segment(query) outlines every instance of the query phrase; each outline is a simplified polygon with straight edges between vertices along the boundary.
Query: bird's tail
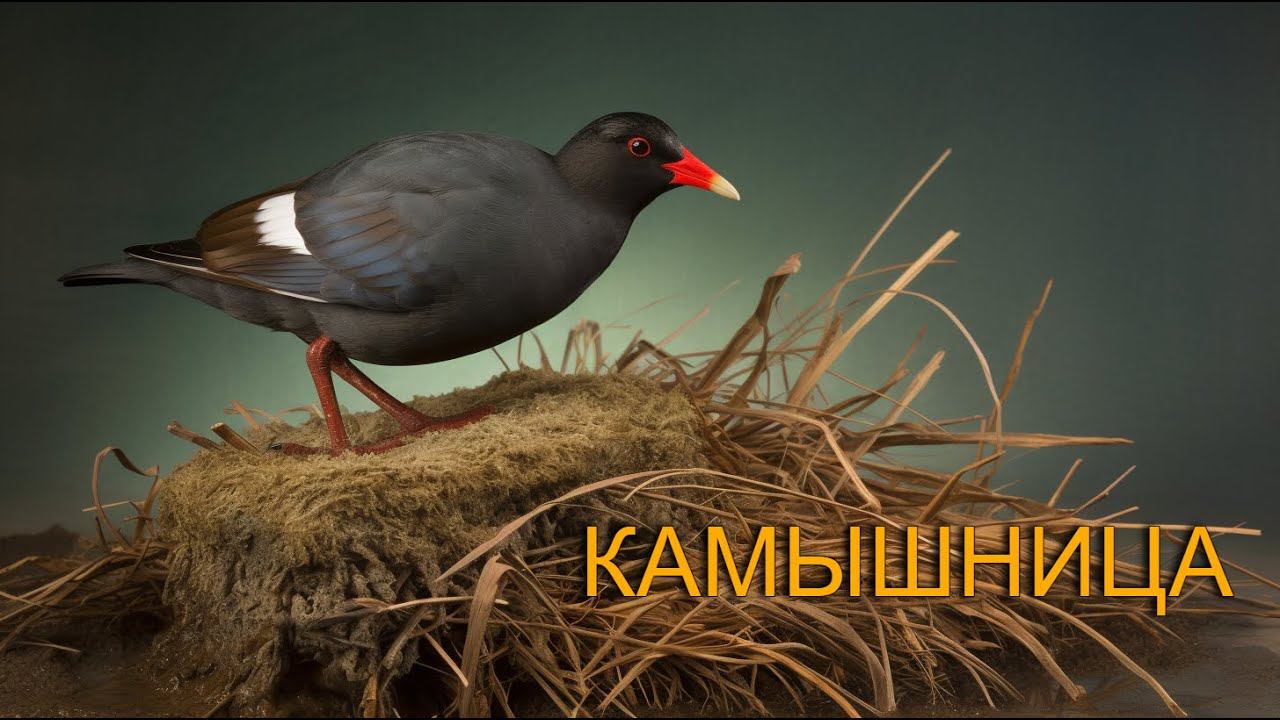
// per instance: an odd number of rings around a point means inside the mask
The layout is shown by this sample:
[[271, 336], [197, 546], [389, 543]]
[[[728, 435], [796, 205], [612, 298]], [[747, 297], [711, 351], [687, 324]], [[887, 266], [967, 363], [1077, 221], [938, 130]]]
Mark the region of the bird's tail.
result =
[[167, 279], [172, 275], [172, 271], [154, 264], [130, 258], [121, 261], [90, 266], [77, 269], [63, 275], [57, 279], [64, 286], [69, 287], [142, 283], [146, 284], [159, 283]]

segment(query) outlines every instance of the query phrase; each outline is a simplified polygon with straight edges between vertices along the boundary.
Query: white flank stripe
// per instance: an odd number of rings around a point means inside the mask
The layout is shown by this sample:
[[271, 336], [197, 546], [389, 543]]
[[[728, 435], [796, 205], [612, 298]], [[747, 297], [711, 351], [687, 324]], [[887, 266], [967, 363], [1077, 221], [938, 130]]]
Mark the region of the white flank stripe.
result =
[[260, 244], [289, 250], [298, 254], [310, 255], [305, 243], [295, 225], [294, 198], [293, 192], [265, 199], [260, 205], [254, 217], [260, 236]]

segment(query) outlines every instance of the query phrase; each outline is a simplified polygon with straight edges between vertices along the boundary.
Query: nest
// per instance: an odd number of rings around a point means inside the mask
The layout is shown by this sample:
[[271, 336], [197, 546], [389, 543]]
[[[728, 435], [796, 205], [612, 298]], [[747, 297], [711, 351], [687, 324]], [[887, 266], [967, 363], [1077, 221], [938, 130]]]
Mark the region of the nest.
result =
[[[522, 343], [512, 371], [479, 388], [414, 403], [429, 413], [493, 401], [504, 413], [464, 430], [427, 436], [384, 456], [296, 459], [263, 452], [270, 439], [323, 442], [317, 422], [294, 429], [269, 421], [245, 435], [216, 425], [225, 445], [174, 426], [173, 431], [206, 448], [136, 504], [130, 532], [114, 526], [96, 492], [101, 462], [111, 455], [145, 475], [117, 450], [102, 451], [92, 481], [103, 552], [88, 562], [29, 560], [50, 575], [9, 573], [9, 601], [0, 617], [4, 643], [56, 643], [55, 629], [86, 618], [154, 614], [168, 622], [169, 647], [202, 647], [206, 674], [222, 675], [211, 711], [276, 712], [301, 686], [318, 693], [313, 710], [359, 714], [634, 714], [692, 704], [721, 713], [766, 714], [788, 701], [803, 709], [818, 696], [846, 715], [892, 713], [907, 698], [936, 701], [970, 692], [996, 708], [1019, 693], [1010, 671], [1029, 662], [1073, 700], [1085, 693], [1064, 668], [1062, 657], [1083, 643], [1094, 645], [1147, 684], [1172, 714], [1183, 714], [1175, 699], [1113, 640], [1119, 627], [1134, 627], [1157, 639], [1173, 636], [1140, 599], [1075, 596], [1069, 572], [1046, 597], [1007, 597], [998, 567], [980, 565], [974, 597], [916, 598], [842, 594], [816, 598], [762, 595], [693, 597], [674, 579], [658, 582], [646, 598], [626, 597], [609, 585], [596, 597], [585, 596], [583, 526], [637, 525], [641, 535], [616, 558], [624, 573], [636, 577], [659, 526], [724, 527], [737, 557], [747, 557], [760, 527], [801, 527], [807, 553], [847, 557], [849, 526], [979, 526], [978, 552], [1002, 551], [1007, 526], [1037, 524], [1056, 538], [1081, 526], [1119, 525], [1126, 511], [1095, 517], [1093, 511], [1123, 475], [1084, 504], [1062, 507], [1063, 490], [1080, 465], [1072, 465], [1048, 499], [1002, 491], [997, 473], [1008, 450], [1124, 443], [1122, 439], [1011, 432], [1000, 418], [1049, 287], [1030, 316], [1001, 383], [962, 324], [942, 303], [907, 288], [958, 236], [948, 230], [914, 262], [866, 271], [861, 266], [886, 229], [938, 164], [933, 165], [836, 284], [811, 306], [780, 322], [771, 317], [784, 284], [800, 267], [793, 256], [765, 281], [756, 309], [722, 348], [678, 354], [668, 350], [684, 326], [658, 344], [634, 336], [615, 358], [604, 355], [600, 326], [583, 322], [571, 332], [557, 367], [538, 342], [534, 370], [524, 364]], [[959, 329], [980, 364], [992, 405], [978, 417], [932, 419], [911, 406], [942, 365], [944, 352], [917, 361], [914, 344], [887, 378], [865, 386], [839, 373], [833, 364], [890, 302], [906, 295], [931, 303]], [[967, 445], [973, 454], [945, 471], [904, 460], [898, 448]], [[1238, 600], [1225, 609], [1193, 604], [1200, 584], [1170, 605], [1170, 612], [1280, 614], [1275, 604]], [[354, 417], [355, 435], [370, 440], [390, 433], [390, 421], [368, 413]], [[890, 585], [901, 586], [904, 550], [896, 532], [889, 543]], [[1141, 584], [1146, 567], [1120, 563], [1117, 582]], [[877, 288], [849, 302], [841, 298], [847, 284], [873, 281]]]

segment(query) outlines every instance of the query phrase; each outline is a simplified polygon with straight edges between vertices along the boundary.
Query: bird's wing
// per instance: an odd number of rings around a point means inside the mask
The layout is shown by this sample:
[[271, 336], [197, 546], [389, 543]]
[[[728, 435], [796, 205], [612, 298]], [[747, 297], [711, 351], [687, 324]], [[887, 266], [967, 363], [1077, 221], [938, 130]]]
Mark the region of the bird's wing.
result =
[[[290, 197], [300, 181], [249, 198], [220, 209], [205, 220], [194, 239], [133, 246], [124, 251], [136, 258], [221, 282], [317, 302], [328, 302], [316, 293], [327, 269], [306, 255], [292, 252], [287, 246], [271, 244], [279, 234], [279, 223], [271, 222], [261, 207], [275, 198]], [[215, 250], [213, 257], [205, 257], [208, 249]]]
[[322, 302], [326, 301], [320, 294], [322, 283], [330, 270], [311, 256], [293, 223], [293, 205], [295, 190], [302, 183], [298, 181], [249, 198], [220, 209], [205, 220], [197, 232], [193, 243], [179, 247], [149, 246], [146, 259], [154, 261], [179, 260], [174, 256], [196, 250], [195, 262], [188, 255], [184, 269], [235, 284], [247, 285], [261, 290]]
[[485, 136], [425, 133], [377, 143], [306, 180], [265, 193], [224, 208], [205, 220], [196, 236], [201, 258], [200, 268], [180, 268], [268, 291], [320, 302], [334, 302], [392, 311], [426, 307], [458, 280], [439, 258], [454, 251], [465, 253], [483, 237], [517, 230], [521, 214], [519, 193], [502, 192], [512, 185], [513, 149]]

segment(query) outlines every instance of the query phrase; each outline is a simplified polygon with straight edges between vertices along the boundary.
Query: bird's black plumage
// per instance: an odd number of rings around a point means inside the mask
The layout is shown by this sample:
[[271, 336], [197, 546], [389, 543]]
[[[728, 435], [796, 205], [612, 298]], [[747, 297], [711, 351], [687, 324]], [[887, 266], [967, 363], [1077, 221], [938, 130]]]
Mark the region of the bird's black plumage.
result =
[[619, 113], [600, 118], [581, 130], [554, 155], [512, 138], [476, 133], [421, 132], [374, 143], [310, 177], [223, 208], [206, 219], [192, 240], [128, 248], [125, 261], [78, 270], [60, 279], [68, 285], [140, 282], [161, 285], [203, 301], [241, 320], [296, 335], [309, 342], [324, 335], [334, 340], [348, 358], [383, 364], [418, 364], [457, 357], [496, 345], [543, 322], [569, 305], [603, 272], [617, 254], [637, 213], [679, 181], [667, 166], [690, 157], [671, 128], [655, 117], [638, 113]]

